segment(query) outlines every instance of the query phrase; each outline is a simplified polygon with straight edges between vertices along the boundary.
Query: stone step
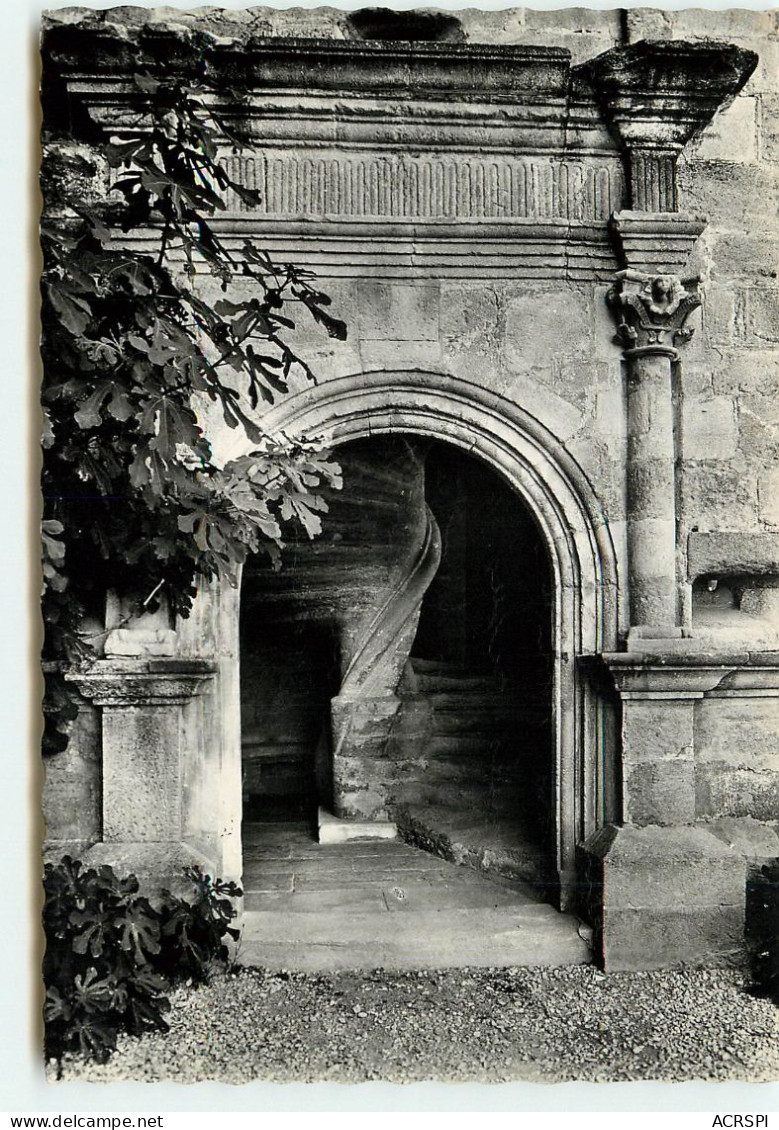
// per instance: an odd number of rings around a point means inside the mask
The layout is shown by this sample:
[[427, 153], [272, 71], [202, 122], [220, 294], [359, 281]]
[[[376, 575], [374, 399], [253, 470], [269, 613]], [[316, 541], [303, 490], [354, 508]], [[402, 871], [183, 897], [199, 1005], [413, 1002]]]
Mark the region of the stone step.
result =
[[509, 791], [510, 787], [499, 783], [469, 779], [458, 781], [447, 779], [442, 775], [442, 779], [435, 782], [433, 787], [427, 787], [423, 778], [414, 789], [414, 807], [423, 810], [430, 810], [444, 814], [450, 819], [462, 818], [463, 813], [477, 813], [486, 821], [504, 817], [510, 818], [522, 811], [523, 796], [515, 791]]
[[466, 692], [443, 691], [427, 696], [435, 713], [445, 713], [450, 711], [456, 713], [500, 713], [521, 715], [532, 717], [534, 712], [508, 692], [504, 693], [495, 690], [473, 689]]
[[529, 900], [521, 902], [513, 891], [503, 889], [486, 878], [479, 878], [475, 872], [468, 873], [475, 881], [471, 888], [459, 882], [448, 884], [444, 881], [436, 883], [410, 880], [383, 886], [372, 883], [356, 884], [325, 889], [317, 888], [296, 889], [291, 893], [282, 891], [252, 892], [244, 893], [244, 911], [263, 911], [302, 914], [322, 914], [347, 910], [352, 914], [377, 911], [401, 914], [450, 909], [454, 901], [461, 909], [492, 909], [500, 907], [511, 907], [518, 920], [544, 922], [553, 921], [558, 912], [547, 904]]
[[414, 670], [418, 674], [442, 675], [451, 674], [456, 675], [458, 674], [463, 675], [474, 674], [455, 661], [422, 658], [412, 654], [410, 661]]
[[444, 760], [450, 758], [456, 761], [470, 759], [504, 765], [515, 765], [518, 756], [517, 741], [499, 731], [454, 731], [441, 733], [438, 729], [424, 744], [424, 755], [426, 759]]
[[556, 914], [542, 917], [506, 907], [432, 908], [382, 914], [381, 910], [345, 914], [245, 912], [239, 959], [244, 964], [276, 969], [322, 971], [381, 968], [404, 969], [521, 966], [560, 966], [592, 964], [592, 953], [585, 930], [572, 917]]
[[454, 736], [482, 735], [494, 738], [510, 740], [516, 749], [521, 749], [523, 745], [540, 740], [538, 734], [514, 712], [480, 711], [459, 713], [450, 710], [443, 712], [434, 711], [432, 718], [432, 734], [439, 737]]
[[548, 851], [519, 831], [516, 814], [496, 812], [491, 820], [465, 823], [467, 810], [461, 804], [448, 806], [435, 803], [426, 805], [416, 804], [405, 809], [405, 819], [399, 828], [403, 837], [449, 859], [454, 858], [461, 864], [487, 874], [492, 878], [504, 877], [510, 880], [554, 887], [555, 881], [553, 862]]
[[575, 918], [559, 913], [525, 886], [452, 863], [400, 841], [316, 845], [306, 822], [298, 821], [284, 825], [261, 822], [245, 824], [244, 931], [237, 958], [241, 963], [276, 969], [323, 971], [341, 969], [413, 969], [473, 966], [587, 964], [592, 959], [586, 931]]
[[500, 684], [494, 676], [488, 675], [470, 675], [446, 673], [438, 674], [419, 673], [415, 670], [419, 692], [428, 695], [436, 695], [450, 693], [458, 695], [484, 693], [499, 695], [501, 691]]
[[263, 860], [246, 860], [243, 879], [244, 893], [248, 893], [276, 889], [278, 880], [284, 877], [291, 878], [293, 890], [310, 889], [320, 883], [320, 889], [330, 888], [341, 883], [372, 883], [379, 886], [426, 878], [436, 882], [444, 880], [447, 863], [429, 852], [421, 852], [426, 859], [413, 868], [391, 860], [383, 861], [361, 860], [362, 866], [344, 866], [343, 862], [311, 860], [302, 861], [295, 858], [277, 861]]
[[417, 850], [399, 840], [387, 841], [362, 841], [358, 843], [340, 843], [324, 844], [317, 842], [315, 826], [307, 835], [307, 840], [290, 843], [287, 838], [253, 833], [253, 825], [249, 825], [249, 830], [242, 835], [244, 860], [256, 859], [288, 859], [294, 854], [296, 860], [317, 859], [341, 859], [356, 860], [376, 857], [405, 860], [415, 855]]
[[459, 791], [473, 783], [473, 790], [469, 790], [469, 796], [474, 797], [476, 788], [489, 792], [489, 787], [498, 788], [509, 785], [511, 781], [497, 779], [489, 771], [489, 766], [469, 759], [453, 760], [442, 760], [432, 759], [427, 764], [423, 772], [421, 784], [428, 789], [435, 785], [435, 796], [441, 788], [445, 788], [450, 785]]

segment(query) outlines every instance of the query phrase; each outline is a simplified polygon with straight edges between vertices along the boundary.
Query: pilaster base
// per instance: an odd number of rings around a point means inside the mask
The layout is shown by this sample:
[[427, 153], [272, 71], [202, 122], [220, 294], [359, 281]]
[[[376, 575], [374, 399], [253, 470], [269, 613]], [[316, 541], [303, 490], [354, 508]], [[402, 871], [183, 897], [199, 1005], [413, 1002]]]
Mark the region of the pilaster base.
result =
[[84, 863], [94, 867], [109, 864], [120, 878], [131, 874], [136, 876], [144, 893], [152, 894], [166, 888], [179, 895], [191, 895], [192, 889], [191, 884], [184, 874], [186, 868], [197, 866], [212, 876], [216, 874], [214, 863], [202, 853], [183, 842], [97, 842], [83, 854]]
[[595, 927], [596, 947], [606, 971], [629, 971], [742, 964], [745, 959], [745, 909], [746, 863], [744, 856], [703, 826], [656, 827], [606, 826], [589, 839], [584, 848], [584, 866], [588, 896], [588, 916]]

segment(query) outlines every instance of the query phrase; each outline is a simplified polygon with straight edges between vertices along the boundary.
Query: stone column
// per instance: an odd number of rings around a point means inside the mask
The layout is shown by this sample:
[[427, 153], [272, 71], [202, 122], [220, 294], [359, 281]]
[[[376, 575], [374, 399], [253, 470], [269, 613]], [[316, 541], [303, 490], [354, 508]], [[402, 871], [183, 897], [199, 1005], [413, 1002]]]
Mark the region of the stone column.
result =
[[681, 281], [674, 275], [652, 275], [629, 269], [621, 272], [608, 297], [618, 322], [618, 338], [624, 347], [627, 381], [627, 526], [630, 614], [631, 627], [649, 635], [672, 636], [678, 633], [679, 615], [676, 572], [675, 448], [672, 383], [674, 365], [678, 358], [675, 342], [689, 339], [692, 331], [683, 327], [687, 317], [700, 303], [696, 280]]
[[697, 279], [689, 278], [691, 251], [706, 222], [703, 217], [679, 214], [676, 163], [685, 146], [743, 86], [757, 63], [757, 56], [732, 45], [713, 42], [642, 41], [610, 50], [584, 67], [623, 158], [628, 194], [627, 209], [612, 215], [610, 226], [620, 270], [608, 295], [625, 361], [627, 428], [627, 512], [629, 627], [626, 652], [601, 656], [621, 699], [622, 826], [604, 826], [584, 844], [586, 911], [596, 930], [603, 963], [609, 970], [729, 963], [740, 956], [744, 939], [745, 859], [708, 827], [696, 824], [694, 704], [715, 688], [728, 672], [692, 651], [681, 627], [681, 570], [677, 568], [674, 395], [680, 345], [692, 335], [687, 318], [700, 304]]
[[757, 56], [731, 44], [710, 42], [668, 41], [642, 41], [614, 48], [584, 66], [609, 127], [622, 153], [631, 210], [614, 214], [611, 225], [618, 257], [624, 268], [608, 298], [618, 320], [618, 337], [625, 350], [628, 385], [628, 531], [630, 619], [634, 637], [672, 637], [680, 635], [677, 591], [672, 378], [677, 344], [691, 335], [683, 326], [689, 313], [700, 304], [696, 280], [681, 281], [694, 243], [706, 225], [702, 217], [679, 215], [675, 165], [686, 144], [708, 124], [720, 108], [742, 88], [757, 64]]
[[181, 710], [197, 694], [214, 669], [209, 662], [169, 658], [125, 659], [114, 658], [97, 661], [88, 671], [69, 676], [83, 695], [102, 708], [102, 841], [91, 848], [85, 857], [92, 862], [109, 863], [122, 873], [130, 872], [159, 885], [175, 885], [184, 866], [195, 863], [207, 866], [211, 863], [183, 841], [183, 793], [184, 789]]

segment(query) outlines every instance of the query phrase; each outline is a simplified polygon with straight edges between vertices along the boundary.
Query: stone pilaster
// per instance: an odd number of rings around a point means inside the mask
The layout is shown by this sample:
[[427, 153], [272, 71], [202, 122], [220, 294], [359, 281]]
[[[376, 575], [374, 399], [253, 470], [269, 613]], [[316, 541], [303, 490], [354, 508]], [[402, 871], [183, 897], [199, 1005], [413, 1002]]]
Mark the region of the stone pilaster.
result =
[[89, 861], [107, 862], [121, 870], [164, 884], [176, 883], [182, 867], [193, 862], [209, 863], [184, 842], [182, 710], [212, 675], [213, 665], [205, 661], [152, 658], [142, 659], [114, 658], [97, 661], [89, 670], [69, 676], [84, 697], [91, 699], [102, 711], [102, 840], [86, 853]]
[[712, 658], [710, 654], [679, 654], [665, 640], [666, 652], [656, 640], [654, 653], [619, 652], [601, 656], [622, 703], [622, 825], [602, 828], [587, 840], [582, 852], [586, 914], [596, 929], [600, 957], [608, 970], [631, 970], [691, 965], [719, 965], [742, 961], [744, 954], [744, 924], [747, 865], [754, 857], [776, 850], [773, 833], [752, 821], [734, 820], [700, 823], [697, 810], [696, 785], [700, 767], [696, 762], [695, 715], [702, 700], [779, 696], [779, 662], [770, 656], [757, 666], [748, 653]]
[[693, 732], [695, 703], [719, 684], [726, 672], [722, 667], [674, 661], [666, 655], [661, 658], [627, 652], [603, 656], [622, 703], [622, 811], [625, 822], [636, 826], [692, 824], [695, 819], [695, 773]]
[[672, 381], [677, 345], [691, 336], [685, 319], [700, 303], [697, 280], [681, 280], [694, 243], [706, 226], [703, 217], [679, 215], [675, 165], [685, 146], [705, 128], [719, 109], [739, 92], [757, 64], [756, 55], [725, 42], [643, 41], [612, 49], [588, 63], [585, 68], [607, 123], [622, 153], [631, 210], [613, 214], [610, 227], [623, 269], [609, 295], [627, 366], [628, 508], [627, 514], [631, 627], [637, 636], [678, 636], [680, 615], [676, 561], [675, 468]]

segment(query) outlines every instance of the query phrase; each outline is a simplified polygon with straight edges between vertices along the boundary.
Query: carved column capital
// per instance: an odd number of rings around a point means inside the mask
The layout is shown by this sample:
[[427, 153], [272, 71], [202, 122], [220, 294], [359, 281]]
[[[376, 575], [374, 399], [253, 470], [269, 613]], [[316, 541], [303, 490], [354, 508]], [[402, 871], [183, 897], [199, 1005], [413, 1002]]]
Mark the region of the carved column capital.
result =
[[633, 270], [625, 270], [618, 274], [616, 283], [607, 294], [607, 301], [617, 321], [616, 341], [623, 346], [626, 356], [661, 355], [676, 360], [678, 356], [675, 345], [690, 340], [694, 331], [692, 327], [686, 327], [685, 323], [690, 313], [701, 305], [698, 279], [681, 280], [676, 275], [662, 274], [649, 274]]

